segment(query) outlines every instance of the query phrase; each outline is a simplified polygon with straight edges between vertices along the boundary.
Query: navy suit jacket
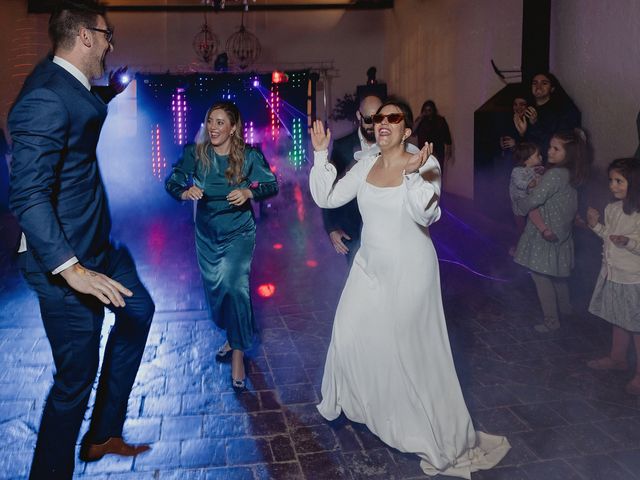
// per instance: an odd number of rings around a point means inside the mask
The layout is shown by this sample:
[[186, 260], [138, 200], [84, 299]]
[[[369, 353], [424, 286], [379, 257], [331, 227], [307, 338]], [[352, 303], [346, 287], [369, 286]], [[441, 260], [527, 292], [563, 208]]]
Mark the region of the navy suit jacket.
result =
[[106, 197], [97, 162], [96, 149], [101, 129], [107, 114], [107, 107], [103, 100], [89, 91], [75, 77], [48, 59], [38, 65], [27, 79], [8, 117], [8, 124], [13, 143], [13, 155], [10, 185], [10, 206], [26, 236], [27, 246], [23, 266], [28, 271], [51, 272], [75, 255], [84, 266], [101, 271], [100, 265], [110, 244], [111, 221]]
[[[362, 226], [362, 221], [356, 198], [343, 206], [333, 209], [323, 209], [323, 221], [325, 229], [328, 233], [335, 230], [340, 229], [344, 230], [352, 239], [356, 240], [360, 238], [360, 233]], [[336, 167], [337, 175], [337, 179], [342, 178], [355, 163], [354, 157], [354, 153], [361, 150], [361, 145], [357, 130], [350, 134], [335, 141], [333, 147], [331, 155], [331, 163]]]

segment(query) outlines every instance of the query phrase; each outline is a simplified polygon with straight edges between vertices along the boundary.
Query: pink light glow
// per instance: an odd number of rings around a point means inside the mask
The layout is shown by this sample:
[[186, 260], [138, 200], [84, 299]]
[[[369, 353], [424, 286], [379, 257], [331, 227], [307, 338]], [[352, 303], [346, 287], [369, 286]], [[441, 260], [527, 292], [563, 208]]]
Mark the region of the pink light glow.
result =
[[275, 285], [271, 283], [270, 283], [259, 285], [257, 289], [258, 295], [264, 298], [268, 298], [274, 295], [276, 289]]

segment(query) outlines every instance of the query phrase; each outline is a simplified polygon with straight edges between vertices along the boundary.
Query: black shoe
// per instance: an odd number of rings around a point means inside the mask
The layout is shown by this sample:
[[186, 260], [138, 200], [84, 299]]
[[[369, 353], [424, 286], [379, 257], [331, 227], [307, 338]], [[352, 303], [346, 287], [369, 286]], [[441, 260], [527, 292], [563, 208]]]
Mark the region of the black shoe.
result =
[[233, 390], [237, 393], [241, 393], [247, 390], [246, 383], [246, 378], [239, 380], [233, 379], [232, 377], [232, 386]]
[[238, 379], [233, 378], [233, 373], [231, 377], [232, 381], [232, 386], [233, 390], [237, 393], [241, 393], [247, 390], [246, 384], [247, 376], [246, 378], [247, 364], [247, 357], [243, 355], [242, 362], [244, 373], [244, 378], [238, 380]]
[[215, 358], [217, 362], [227, 363], [230, 362], [232, 358], [232, 353], [233, 351], [230, 347], [228, 350], [224, 350], [228, 343], [225, 343], [224, 345], [220, 347], [216, 353]]

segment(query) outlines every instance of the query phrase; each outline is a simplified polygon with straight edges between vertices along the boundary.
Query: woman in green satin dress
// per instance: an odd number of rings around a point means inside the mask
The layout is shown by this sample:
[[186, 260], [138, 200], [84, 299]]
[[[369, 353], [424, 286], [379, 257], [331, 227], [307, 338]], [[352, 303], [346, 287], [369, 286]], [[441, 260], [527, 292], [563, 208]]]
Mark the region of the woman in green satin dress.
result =
[[260, 200], [276, 194], [278, 190], [277, 181], [261, 152], [246, 145], [242, 137], [243, 128], [239, 109], [231, 101], [213, 104], [206, 114], [204, 127], [199, 134], [196, 144], [187, 145], [180, 160], [174, 166], [165, 186], [170, 195], [179, 200], [197, 200], [196, 225], [196, 250], [211, 315], [217, 325], [227, 331], [227, 342], [217, 351], [216, 358], [221, 361], [232, 357], [232, 386], [237, 391], [245, 390], [244, 351], [251, 347], [256, 329], [249, 288], [249, 274], [255, 243], [256, 228], [250, 199]]

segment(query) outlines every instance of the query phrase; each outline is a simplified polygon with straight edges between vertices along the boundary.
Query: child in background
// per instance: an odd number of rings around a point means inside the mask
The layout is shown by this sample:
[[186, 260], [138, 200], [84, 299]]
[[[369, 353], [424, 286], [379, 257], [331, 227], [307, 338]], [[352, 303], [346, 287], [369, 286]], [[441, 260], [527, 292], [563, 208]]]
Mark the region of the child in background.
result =
[[[531, 143], [524, 142], [516, 145], [513, 151], [513, 159], [516, 166], [513, 168], [510, 179], [509, 192], [516, 225], [520, 236], [524, 230], [526, 222], [527, 212], [518, 207], [516, 200], [528, 195], [530, 189], [537, 185], [544, 171], [542, 164], [542, 156], [537, 146]], [[528, 212], [528, 216], [533, 224], [540, 232], [545, 240], [552, 242], [558, 241], [558, 237], [553, 232], [544, 222], [539, 210], [536, 208]]]
[[551, 139], [548, 154], [548, 167], [538, 184], [530, 191], [529, 195], [515, 200], [517, 208], [526, 213], [538, 207], [544, 221], [558, 238], [556, 242], [546, 241], [530, 218], [518, 243], [514, 258], [515, 262], [526, 267], [529, 271], [536, 287], [544, 318], [543, 323], [533, 326], [540, 334], [556, 330], [560, 327], [560, 314], [567, 315], [572, 314], [568, 285], [566, 280], [570, 275], [574, 265], [573, 227], [578, 207], [577, 187], [585, 181], [589, 173], [590, 157], [585, 133], [578, 128], [571, 131], [556, 133]]
[[624, 158], [613, 161], [608, 168], [609, 187], [616, 201], [607, 205], [604, 212], [604, 225], [598, 222], [600, 216], [598, 211], [590, 207], [587, 211], [587, 222], [590, 228], [603, 239], [603, 264], [588, 308], [591, 313], [602, 318], [613, 325], [612, 344], [609, 356], [587, 362], [588, 367], [597, 370], [624, 370], [628, 369], [627, 354], [632, 338], [635, 345], [636, 355], [636, 368], [634, 377], [626, 386], [626, 392], [633, 395], [640, 395], [640, 159]]

